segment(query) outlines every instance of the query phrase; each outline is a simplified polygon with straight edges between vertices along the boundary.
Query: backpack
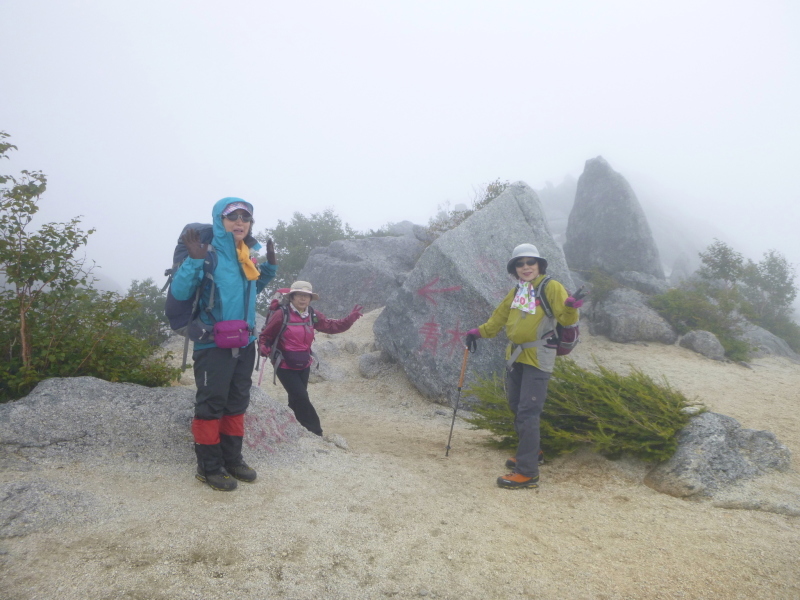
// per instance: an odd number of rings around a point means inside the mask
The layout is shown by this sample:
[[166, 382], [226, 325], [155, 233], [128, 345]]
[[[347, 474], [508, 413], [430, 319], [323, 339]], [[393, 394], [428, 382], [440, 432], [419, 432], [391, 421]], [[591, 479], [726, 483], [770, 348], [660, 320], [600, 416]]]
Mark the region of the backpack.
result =
[[[564, 326], [556, 322], [555, 334], [547, 340], [546, 347], [556, 348], [556, 356], [562, 356], [567, 355], [576, 347], [579, 342], [579, 327], [578, 323], [568, 326]], [[552, 279], [547, 275], [535, 290], [536, 296], [540, 300], [540, 304], [544, 312], [547, 317], [553, 319], [553, 312], [545, 293], [546, 285]]]
[[[206, 287], [211, 284], [210, 296], [212, 301], [205, 311], [209, 312], [213, 306], [213, 301], [215, 289], [214, 278], [214, 273], [217, 263], [217, 255], [211, 243], [213, 236], [213, 229], [211, 224], [190, 223], [183, 228], [174, 251], [172, 268], [167, 269], [164, 273], [168, 278], [161, 291], [167, 291], [167, 296], [165, 304], [165, 314], [172, 330], [185, 337], [182, 369], [186, 368], [188, 350], [190, 326], [194, 323], [204, 330], [208, 330], [208, 326], [199, 321], [200, 308], [199, 301]], [[208, 243], [208, 251], [203, 266], [204, 276], [193, 299], [177, 300], [172, 293], [171, 286], [174, 275], [188, 255], [188, 251], [182, 240], [185, 233], [190, 229], [198, 230], [201, 243]]]

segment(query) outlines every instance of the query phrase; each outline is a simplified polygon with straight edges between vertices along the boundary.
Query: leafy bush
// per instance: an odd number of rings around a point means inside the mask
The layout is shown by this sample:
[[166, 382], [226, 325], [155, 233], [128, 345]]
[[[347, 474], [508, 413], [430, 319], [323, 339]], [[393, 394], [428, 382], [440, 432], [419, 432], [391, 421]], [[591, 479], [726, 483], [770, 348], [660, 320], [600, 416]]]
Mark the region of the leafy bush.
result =
[[[670, 387], [666, 380], [659, 383], [635, 368], [629, 375], [622, 375], [598, 365], [596, 373], [579, 367], [573, 360], [559, 358], [552, 376], [540, 426], [542, 448], [548, 455], [560, 455], [584, 446], [613, 459], [627, 454], [647, 461], [662, 461], [670, 458], [677, 448], [676, 433], [688, 423], [690, 416], [682, 410], [693, 403], [679, 392]], [[479, 401], [472, 407], [476, 416], [467, 420], [477, 429], [486, 429], [495, 436], [488, 443], [499, 448], [516, 448], [518, 441], [513, 424], [513, 415], [508, 407], [501, 378], [495, 375], [479, 380], [465, 392]]]
[[[0, 348], [7, 359], [0, 364], [0, 401], [22, 397], [31, 391], [39, 381], [51, 377], [94, 376], [112, 382], [122, 381], [151, 386], [168, 385], [179, 377], [180, 370], [168, 366], [169, 356], [158, 356], [149, 339], [137, 336], [126, 329], [122, 324], [140, 316], [140, 304], [132, 298], [121, 297], [113, 292], [100, 292], [89, 288], [76, 290], [71, 294], [60, 294], [56, 297], [44, 297], [28, 314], [28, 323], [32, 353], [29, 364], [23, 364], [17, 336], [12, 328], [4, 327], [0, 337]], [[0, 304], [0, 322], [7, 323], [13, 319], [7, 302]]]
[[694, 289], [683, 287], [669, 290], [663, 294], [654, 296], [649, 299], [650, 305], [682, 335], [694, 330], [704, 330], [713, 333], [718, 339], [725, 350], [725, 355], [732, 360], [747, 360], [751, 346], [737, 337], [742, 333], [730, 307], [725, 308], [726, 303], [714, 302], [702, 286]]

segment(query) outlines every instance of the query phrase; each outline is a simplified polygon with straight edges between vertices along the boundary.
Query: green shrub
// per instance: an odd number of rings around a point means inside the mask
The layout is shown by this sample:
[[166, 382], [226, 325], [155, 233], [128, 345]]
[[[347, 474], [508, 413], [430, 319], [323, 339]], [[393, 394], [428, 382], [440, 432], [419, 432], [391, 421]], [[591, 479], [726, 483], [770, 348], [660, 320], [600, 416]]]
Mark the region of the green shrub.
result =
[[725, 350], [725, 355], [732, 360], [747, 360], [750, 350], [749, 344], [738, 337], [741, 331], [733, 314], [733, 310], [737, 305], [732, 295], [736, 291], [728, 290], [720, 290], [717, 294], [720, 300], [714, 303], [704, 285], [696, 288], [682, 288], [670, 289], [666, 293], [654, 296], [649, 299], [649, 304], [682, 335], [694, 330], [704, 330], [713, 333], [718, 339]]
[[[0, 346], [7, 360], [0, 362], [0, 403], [29, 394], [38, 382], [50, 377], [92, 376], [114, 382], [127, 382], [150, 386], [166, 386], [179, 377], [180, 370], [169, 365], [170, 356], [157, 353], [148, 339], [134, 335], [124, 327], [123, 323], [137, 317], [141, 309], [137, 300], [109, 292], [101, 293], [91, 289], [78, 289], [72, 295], [60, 294], [58, 298], [42, 297], [38, 305], [28, 313], [28, 325], [32, 352], [28, 364], [23, 363], [18, 340], [12, 328], [5, 328], [0, 334]], [[8, 304], [1, 304], [0, 309], [0, 321], [7, 322], [14, 316], [8, 313]]]
[[590, 286], [591, 298], [593, 302], [598, 303], [606, 299], [612, 290], [621, 287], [607, 272], [595, 267], [589, 274], [588, 279]]
[[[676, 433], [688, 423], [690, 417], [682, 409], [694, 404], [679, 392], [670, 387], [666, 380], [659, 383], [635, 368], [629, 375], [621, 375], [598, 365], [598, 373], [581, 368], [570, 359], [558, 359], [552, 376], [541, 422], [541, 447], [549, 455], [560, 455], [584, 446], [613, 459], [627, 454], [647, 461], [663, 461], [672, 456], [677, 446]], [[475, 416], [467, 420], [477, 429], [486, 429], [494, 435], [489, 444], [501, 448], [515, 448], [518, 442], [513, 423], [513, 415], [508, 407], [501, 378], [494, 374], [491, 378], [482, 378], [467, 389], [466, 395], [478, 399], [473, 408]]]

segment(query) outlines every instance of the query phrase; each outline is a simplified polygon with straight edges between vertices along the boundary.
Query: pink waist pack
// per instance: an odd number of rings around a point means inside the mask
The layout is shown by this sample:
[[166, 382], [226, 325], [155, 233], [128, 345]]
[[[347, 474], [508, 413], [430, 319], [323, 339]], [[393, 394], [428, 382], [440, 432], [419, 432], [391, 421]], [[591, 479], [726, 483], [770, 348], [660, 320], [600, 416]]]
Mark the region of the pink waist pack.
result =
[[216, 346], [220, 348], [241, 348], [249, 345], [250, 331], [247, 321], [243, 320], [229, 320], [225, 321], [220, 321], [215, 323], [213, 329], [213, 340]]

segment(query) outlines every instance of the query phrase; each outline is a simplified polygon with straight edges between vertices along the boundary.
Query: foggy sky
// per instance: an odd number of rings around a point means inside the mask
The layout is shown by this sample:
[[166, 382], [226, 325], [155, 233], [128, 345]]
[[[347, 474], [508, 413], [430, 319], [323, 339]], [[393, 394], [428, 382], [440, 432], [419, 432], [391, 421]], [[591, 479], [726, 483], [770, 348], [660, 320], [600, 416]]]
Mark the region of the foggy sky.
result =
[[161, 284], [178, 232], [187, 221], [209, 221], [212, 204], [223, 196], [239, 196], [255, 204], [256, 231], [298, 212], [318, 212], [330, 207], [357, 230], [407, 219], [424, 225], [442, 202], [470, 202], [475, 186], [497, 179], [526, 182], [536, 189], [581, 173], [585, 160], [601, 155], [631, 182], [640, 199], [657, 202], [669, 214], [711, 224], [748, 257], [756, 260], [773, 247], [800, 264], [798, 168], [800, 131], [800, 7], [789, 1], [553, 2], [531, 0], [404, 2], [365, 1], [241, 2], [143, 0], [136, 2], [5, 0], [0, 4], [0, 126], [21, 149], [0, 165], [0, 173], [40, 168], [50, 181], [40, 206], [45, 220], [66, 220], [81, 213], [85, 228], [96, 227], [86, 252], [125, 289], [132, 279], [154, 278]]

